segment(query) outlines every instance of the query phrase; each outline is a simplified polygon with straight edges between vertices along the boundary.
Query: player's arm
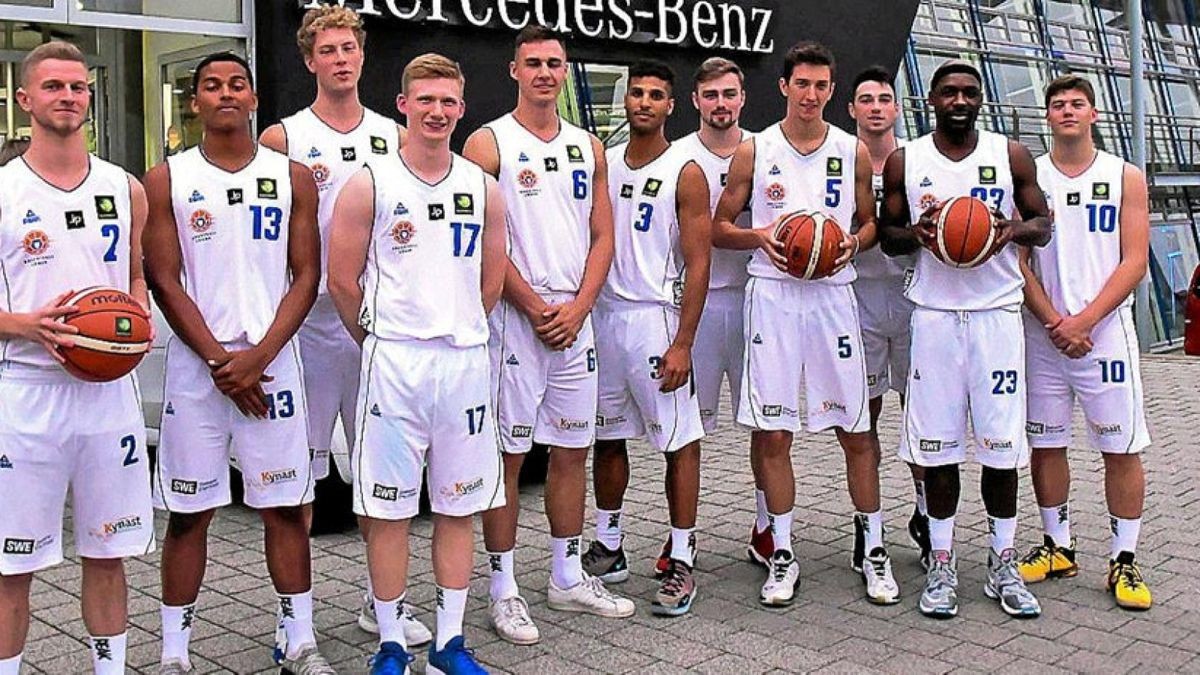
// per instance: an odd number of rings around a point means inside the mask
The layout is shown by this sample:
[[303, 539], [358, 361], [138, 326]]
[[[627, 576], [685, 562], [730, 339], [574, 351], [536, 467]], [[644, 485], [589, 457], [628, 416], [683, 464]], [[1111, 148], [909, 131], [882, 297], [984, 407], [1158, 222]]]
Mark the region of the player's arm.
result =
[[757, 229], [747, 229], [738, 227], [735, 221], [749, 203], [753, 186], [753, 176], [756, 147], [754, 137], [741, 141], [732, 158], [725, 186], [719, 199], [712, 221], [712, 244], [718, 248], [739, 250], [762, 249], [779, 269], [786, 270], [786, 259], [783, 254], [783, 246], [774, 236], [775, 224]]
[[1021, 273], [1024, 279], [1024, 303], [1034, 316], [1047, 328], [1051, 328], [1059, 323], [1062, 317], [1054, 306], [1043, 286], [1032, 268], [1031, 257], [1031, 250], [1026, 247], [1020, 247], [1018, 251], [1018, 258]]
[[875, 245], [877, 237], [877, 227], [875, 213], [875, 201], [872, 184], [871, 159], [865, 144], [860, 139], [857, 143], [854, 180], [855, 208], [854, 219], [858, 226], [853, 234], [845, 229], [845, 236], [840, 245], [841, 253], [836, 262], [836, 270], [843, 268], [860, 252]]
[[[510, 259], [505, 267], [504, 299], [513, 305], [526, 316], [535, 328], [546, 322], [545, 315], [549, 307], [522, 276]], [[500, 169], [500, 159], [497, 141], [492, 130], [488, 128], [480, 128], [469, 136], [464, 147], [463, 157], [475, 163], [491, 176], [498, 178]]]
[[147, 199], [145, 189], [137, 179], [129, 174], [128, 179], [130, 190], [131, 216], [130, 249], [130, 279], [129, 284], [130, 294], [140, 303], [147, 313], [151, 313], [151, 306], [144, 268], [142, 237], [144, 233], [148, 210]]
[[351, 336], [361, 345], [366, 336], [366, 330], [359, 324], [358, 317], [362, 306], [364, 294], [360, 282], [365, 267], [374, 221], [375, 189], [373, 175], [370, 169], [364, 167], [355, 173], [341, 189], [333, 211], [328, 258], [328, 288], [340, 318]]
[[1036, 166], [1029, 150], [1021, 143], [1010, 140], [1008, 145], [1009, 157], [1013, 180], [1013, 199], [1022, 220], [1012, 220], [998, 219], [997, 225], [999, 232], [995, 242], [997, 250], [1009, 241], [1025, 246], [1044, 247], [1051, 239], [1051, 222], [1045, 196], [1036, 179]]
[[1123, 186], [1120, 208], [1120, 235], [1121, 261], [1093, 300], [1078, 314], [1065, 317], [1051, 329], [1051, 337], [1057, 345], [1060, 341], [1075, 344], [1085, 338], [1090, 339], [1091, 332], [1098, 323], [1110, 314], [1132, 293], [1147, 273], [1149, 242], [1148, 188], [1143, 173], [1131, 164], [1125, 163], [1122, 180]]
[[260, 134], [259, 143], [264, 146], [280, 153], [286, 155], [288, 151], [288, 141], [286, 131], [281, 123], [277, 123], [270, 126]]
[[710, 199], [707, 180], [701, 168], [694, 162], [689, 162], [681, 172], [676, 198], [676, 205], [680, 234], [680, 242], [684, 263], [684, 283], [679, 326], [672, 343], [663, 357], [659, 372], [661, 380], [660, 391], [672, 392], [687, 383], [691, 369], [691, 351], [705, 302], [708, 289], [712, 242], [712, 222], [709, 210]]
[[595, 165], [592, 180], [592, 207], [590, 217], [590, 245], [579, 290], [574, 301], [557, 305], [551, 305], [544, 314], [546, 322], [536, 328], [536, 332], [545, 343], [555, 349], [566, 349], [573, 345], [605, 282], [614, 254], [613, 213], [607, 178], [607, 162], [603, 145], [594, 135], [591, 140]]
[[485, 313], [490, 313], [501, 298], [506, 277], [506, 268], [510, 265], [506, 253], [507, 238], [506, 223], [506, 206], [498, 184], [492, 176], [486, 176], [486, 207], [484, 215], [483, 247], [481, 265], [481, 294]]
[[927, 238], [932, 236], [932, 221], [928, 222], [931, 211], [927, 211], [916, 226], [910, 227], [910, 216], [905, 184], [905, 148], [899, 148], [892, 152], [885, 161], [883, 176], [884, 184], [884, 198], [877, 227], [877, 234], [881, 249], [886, 255], [895, 256], [912, 254], [921, 248]]

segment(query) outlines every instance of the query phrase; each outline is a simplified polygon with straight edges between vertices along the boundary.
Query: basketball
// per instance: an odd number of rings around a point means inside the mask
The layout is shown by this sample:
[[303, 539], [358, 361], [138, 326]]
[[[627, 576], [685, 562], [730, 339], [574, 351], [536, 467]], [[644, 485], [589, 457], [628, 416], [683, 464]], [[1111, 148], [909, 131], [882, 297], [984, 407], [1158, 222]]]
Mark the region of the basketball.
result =
[[836, 221], [820, 213], [799, 211], [783, 217], [776, 229], [776, 237], [783, 245], [789, 274], [799, 279], [814, 280], [829, 276], [833, 271], [840, 252], [839, 245], [844, 239], [843, 231]]
[[77, 328], [80, 333], [71, 336], [76, 345], [60, 350], [65, 360], [64, 368], [77, 378], [91, 382], [105, 382], [115, 380], [131, 372], [151, 349], [151, 326], [149, 317], [138, 302], [129, 294], [113, 288], [93, 287], [78, 292], [62, 302], [61, 306], [76, 306], [78, 311], [63, 318], [62, 322]]
[[940, 210], [932, 216], [936, 226], [936, 239], [931, 249], [935, 256], [944, 263], [957, 268], [971, 268], [980, 265], [990, 257], [996, 235], [995, 220], [991, 211], [983, 201], [973, 197], [956, 197], [947, 201]]

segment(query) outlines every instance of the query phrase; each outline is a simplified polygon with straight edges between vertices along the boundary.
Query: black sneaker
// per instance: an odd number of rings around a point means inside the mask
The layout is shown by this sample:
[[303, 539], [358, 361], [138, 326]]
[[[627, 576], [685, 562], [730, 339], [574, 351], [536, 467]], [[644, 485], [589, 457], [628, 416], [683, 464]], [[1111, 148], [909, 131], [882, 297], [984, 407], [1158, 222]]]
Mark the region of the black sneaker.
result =
[[596, 577], [607, 583], [619, 583], [627, 580], [630, 576], [627, 560], [621, 545], [615, 551], [609, 549], [599, 541], [593, 540], [581, 560], [584, 571], [591, 576]]
[[921, 514], [918, 508], [914, 507], [913, 513], [908, 523], [908, 533], [911, 540], [919, 549], [920, 553], [919, 561], [923, 569], [928, 572], [931, 548], [931, 543], [929, 529], [929, 519], [927, 515]]

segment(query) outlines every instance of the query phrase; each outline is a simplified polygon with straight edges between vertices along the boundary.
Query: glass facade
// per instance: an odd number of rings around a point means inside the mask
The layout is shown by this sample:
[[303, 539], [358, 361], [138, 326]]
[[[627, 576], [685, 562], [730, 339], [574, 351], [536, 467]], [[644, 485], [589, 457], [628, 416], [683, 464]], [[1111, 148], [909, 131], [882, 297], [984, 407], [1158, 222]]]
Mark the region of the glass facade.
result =
[[[1131, 46], [1123, 0], [921, 0], [898, 77], [897, 88], [906, 99], [905, 132], [911, 137], [927, 132], [932, 124], [924, 103], [929, 77], [938, 63], [948, 58], [964, 58], [978, 65], [983, 75], [987, 101], [981, 121], [988, 128], [1022, 140], [1036, 156], [1049, 150], [1049, 131], [1043, 117], [1042, 91], [1050, 79], [1069, 72], [1085, 76], [1096, 88], [1101, 118], [1098, 141], [1102, 148], [1128, 158], [1132, 155], [1129, 57]], [[1138, 329], [1144, 345], [1152, 346], [1178, 345], [1183, 329], [1182, 307], [1188, 281], [1198, 261], [1200, 196], [1200, 0], [1145, 0], [1145, 42], [1142, 47], [1147, 70], [1147, 171], [1151, 186], [1151, 278], [1138, 295]]]

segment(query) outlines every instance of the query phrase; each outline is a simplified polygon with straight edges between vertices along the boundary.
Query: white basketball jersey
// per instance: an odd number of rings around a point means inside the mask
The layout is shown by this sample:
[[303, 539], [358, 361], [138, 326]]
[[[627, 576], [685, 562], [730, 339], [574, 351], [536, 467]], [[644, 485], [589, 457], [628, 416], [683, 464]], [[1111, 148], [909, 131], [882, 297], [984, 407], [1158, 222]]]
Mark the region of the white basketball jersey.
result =
[[375, 196], [375, 216], [362, 284], [365, 293], [358, 323], [367, 331], [384, 340], [430, 340], [443, 338], [456, 347], [486, 345], [489, 334], [481, 292], [481, 277], [486, 201], [486, 175], [478, 166], [454, 154], [449, 173], [435, 184], [426, 183], [414, 174], [397, 155], [372, 168]]
[[560, 119], [559, 135], [547, 143], [523, 127], [510, 113], [486, 125], [496, 138], [500, 161], [498, 182], [505, 200], [508, 218], [509, 257], [523, 277], [537, 293], [576, 293], [580, 287], [591, 243], [592, 180], [595, 169], [595, 158], [590, 134]]
[[[855, 256], [854, 265], [859, 279], [876, 280], [891, 280], [896, 281], [903, 280], [915, 264], [916, 255], [909, 255], [893, 257], [885, 255], [877, 244], [876, 246]], [[876, 207], [877, 224], [881, 215], [884, 192], [883, 174], [872, 173], [872, 185]], [[904, 147], [905, 142], [897, 138], [897, 147]]]
[[362, 120], [354, 129], [346, 133], [335, 130], [318, 117], [310, 108], [305, 108], [281, 121], [287, 141], [288, 158], [306, 165], [312, 172], [319, 194], [318, 223], [321, 237], [322, 265], [318, 294], [327, 294], [327, 271], [329, 240], [333, 211], [340, 190], [353, 174], [365, 164], [373, 165], [381, 158], [394, 155], [401, 146], [396, 121], [364, 108]]
[[[4, 311], [12, 313], [31, 312], [46, 305], [61, 293], [96, 286], [106, 286], [128, 292], [130, 277], [131, 210], [129, 176], [123, 169], [91, 155], [89, 171], [82, 184], [72, 190], [60, 190], [36, 174], [21, 157], [0, 168], [0, 299]], [[57, 363], [42, 346], [31, 341], [14, 339], [0, 342], [0, 368], [31, 367], [61, 372]]]
[[248, 165], [233, 174], [209, 162], [198, 146], [168, 159], [172, 206], [182, 253], [184, 285], [216, 340], [224, 344], [238, 342], [258, 343], [266, 334], [289, 287], [288, 248], [292, 198], [289, 158], [261, 145]]
[[[979, 129], [977, 145], [971, 154], [959, 161], [948, 160], [934, 145], [932, 132], [914, 141], [905, 148], [905, 186], [911, 222], [915, 223], [931, 204], [959, 196], [972, 196], [981, 199], [991, 208], [1010, 215], [1016, 212], [1013, 199], [1013, 183], [1006, 137]], [[906, 291], [906, 296], [919, 306], [939, 310], [985, 310], [1022, 303], [1023, 278], [1018, 267], [1017, 246], [1010, 244], [981, 265], [973, 268], [955, 268], [938, 261], [930, 251], [922, 247], [919, 251], [913, 277]]]
[[[827, 123], [827, 136], [821, 146], [807, 155], [799, 153], [783, 133], [779, 122], [755, 136], [755, 157], [750, 208], [754, 228], [768, 227], [783, 215], [803, 210], [819, 212], [834, 219], [844, 231], [849, 231], [856, 212], [855, 173], [858, 138]], [[775, 267], [763, 251], [755, 249], [748, 268], [749, 275], [754, 277], [800, 281]], [[849, 265], [835, 275], [823, 279], [802, 282], [840, 285], [851, 283], [857, 277], [854, 267]]]
[[[1054, 217], [1054, 228], [1051, 240], [1045, 247], [1033, 247], [1031, 260], [1034, 270], [1056, 309], [1064, 313], [1077, 314], [1093, 301], [1121, 261], [1120, 223], [1125, 161], [1120, 157], [1099, 150], [1091, 167], [1073, 179], [1060, 172], [1047, 153], [1036, 160], [1038, 182], [1044, 191]], [[1132, 294], [1123, 300], [1121, 306], [1132, 305]]]
[[[714, 214], [726, 183], [732, 156], [722, 157], [712, 152], [701, 140], [698, 133], [695, 132], [676, 142], [686, 154], [692, 158], [702, 169], [708, 181], [710, 197], [710, 212]], [[751, 252], [744, 250], [730, 250], [713, 247], [711, 259], [709, 289], [744, 288], [748, 278], [747, 268]], [[751, 224], [748, 207], [734, 220], [737, 227], [749, 228]], [[754, 134], [743, 131], [742, 141]]]

